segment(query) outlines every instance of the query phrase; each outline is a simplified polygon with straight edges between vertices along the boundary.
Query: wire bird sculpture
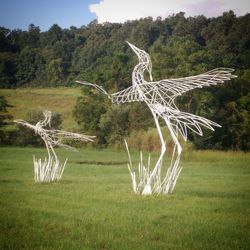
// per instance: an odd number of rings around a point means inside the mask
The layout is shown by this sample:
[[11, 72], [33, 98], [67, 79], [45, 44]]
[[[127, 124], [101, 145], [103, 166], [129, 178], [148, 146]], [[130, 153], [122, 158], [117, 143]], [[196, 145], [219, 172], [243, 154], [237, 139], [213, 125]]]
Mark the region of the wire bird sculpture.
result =
[[[166, 79], [158, 81], [153, 81], [152, 74], [152, 64], [149, 54], [130, 43], [127, 42], [138, 58], [139, 62], [134, 68], [132, 75], [132, 86], [113, 94], [107, 93], [103, 87], [98, 85], [83, 81], [76, 81], [79, 83], [92, 86], [107, 96], [112, 102], [117, 104], [131, 102], [145, 102], [152, 114], [154, 119], [161, 143], [161, 150], [160, 155], [154, 167], [150, 171], [150, 155], [148, 162], [148, 167], [143, 166], [142, 156], [139, 164], [137, 177], [135, 171], [132, 170], [132, 163], [127, 143], [125, 142], [129, 158], [128, 166], [132, 179], [133, 192], [145, 195], [163, 193], [167, 194], [172, 193], [182, 168], [179, 166], [182, 148], [178, 139], [179, 134], [187, 141], [187, 131], [190, 130], [202, 136], [202, 126], [214, 131], [214, 127], [220, 127], [220, 125], [214, 122], [202, 117], [185, 112], [180, 111], [175, 104], [175, 98], [187, 92], [194, 89], [212, 85], [217, 85], [237, 76], [230, 74], [235, 70], [228, 68], [217, 68], [202, 74], [194, 76], [172, 79]], [[171, 162], [165, 176], [162, 179], [161, 174], [163, 157], [166, 151], [166, 146], [159, 122], [161, 117], [168, 128], [174, 143]], [[150, 83], [144, 79], [144, 71], [148, 71], [150, 78]]]
[[53, 129], [46, 129], [45, 126], [50, 127], [51, 120], [51, 116], [52, 116], [51, 112], [46, 110], [47, 111], [43, 111], [44, 119], [39, 121], [34, 125], [31, 124], [23, 120], [15, 120], [14, 123], [20, 124], [33, 130], [38, 134], [45, 143], [48, 155], [48, 160], [45, 156], [45, 160], [42, 162], [41, 158], [37, 160], [33, 155], [34, 169], [34, 176], [35, 182], [52, 182], [60, 180], [61, 178], [67, 162], [67, 158], [63, 164], [59, 161], [58, 157], [54, 149], [55, 146], [58, 146], [74, 150], [74, 148], [62, 142], [63, 140], [74, 139], [72, 140], [84, 141], [88, 142], [92, 141], [95, 136], [91, 136], [59, 130]]

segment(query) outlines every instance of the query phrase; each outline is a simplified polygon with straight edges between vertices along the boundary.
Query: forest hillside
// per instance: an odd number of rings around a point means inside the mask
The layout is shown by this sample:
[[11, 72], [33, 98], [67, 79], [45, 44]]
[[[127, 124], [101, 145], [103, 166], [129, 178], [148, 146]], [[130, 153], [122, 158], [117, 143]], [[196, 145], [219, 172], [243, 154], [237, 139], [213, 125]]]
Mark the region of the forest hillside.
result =
[[[131, 73], [137, 61], [136, 57], [129, 47], [126, 40], [149, 53], [152, 59], [154, 80], [199, 74], [217, 67], [225, 67], [234, 68], [238, 78], [221, 85], [193, 91], [178, 99], [177, 104], [180, 109], [211, 119], [223, 126], [212, 133], [206, 131], [204, 137], [199, 137], [190, 133], [189, 137], [198, 148], [208, 148], [242, 150], [249, 150], [250, 118], [249, 112], [250, 108], [250, 13], [236, 18], [234, 12], [230, 11], [216, 18], [207, 18], [203, 16], [190, 17], [186, 18], [183, 12], [161, 19], [154, 20], [150, 17], [121, 24], [115, 23], [98, 24], [96, 20], [80, 28], [61, 29], [56, 23], [47, 32], [41, 32], [38, 26], [31, 24], [28, 31], [12, 30], [0, 27], [0, 88], [76, 86], [75, 80], [85, 80], [101, 85], [111, 93], [125, 88], [131, 85]], [[137, 104], [119, 106], [113, 105], [98, 93], [87, 88], [83, 88], [82, 96], [78, 99], [73, 111], [76, 120], [83, 131], [98, 135], [98, 144], [103, 146], [120, 142], [124, 137], [128, 137], [139, 131], [145, 131], [153, 127], [151, 115], [143, 105]]]

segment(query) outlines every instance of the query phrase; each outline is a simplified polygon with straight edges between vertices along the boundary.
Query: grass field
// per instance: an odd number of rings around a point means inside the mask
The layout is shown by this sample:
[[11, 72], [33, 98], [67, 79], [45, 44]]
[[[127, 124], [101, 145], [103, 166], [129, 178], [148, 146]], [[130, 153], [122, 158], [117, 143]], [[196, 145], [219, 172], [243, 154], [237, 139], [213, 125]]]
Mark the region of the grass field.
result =
[[[127, 159], [125, 151], [114, 151], [110, 149], [99, 151], [91, 149], [87, 149], [74, 152], [59, 150], [60, 156], [69, 155], [69, 162], [64, 173], [63, 180], [57, 183], [49, 184], [36, 184], [33, 180], [33, 174], [32, 155], [40, 156], [44, 154], [44, 150], [37, 148], [13, 148], [1, 147], [0, 152], [0, 238], [0, 249], [127, 249], [131, 250], [138, 249], [249, 249], [250, 243], [250, 186], [249, 182], [250, 174], [250, 154], [230, 152], [193, 152], [182, 160], [183, 171], [177, 184], [174, 194], [167, 196], [157, 196], [145, 197], [134, 195], [131, 191], [131, 180], [125, 163]], [[133, 153], [133, 158], [137, 158], [137, 154]]]
[[58, 112], [62, 114], [63, 121], [62, 125], [63, 129], [72, 129], [77, 128], [77, 124], [74, 119], [72, 115], [72, 110], [75, 105], [77, 97], [81, 95], [80, 87], [78, 88], [67, 88], [63, 87], [61, 88], [31, 88], [9, 89], [0, 89], [0, 95], [4, 95], [9, 104], [13, 105], [13, 107], [8, 109], [9, 113], [16, 119], [25, 119], [28, 111], [35, 110], [43, 109], [47, 109], [53, 112]]

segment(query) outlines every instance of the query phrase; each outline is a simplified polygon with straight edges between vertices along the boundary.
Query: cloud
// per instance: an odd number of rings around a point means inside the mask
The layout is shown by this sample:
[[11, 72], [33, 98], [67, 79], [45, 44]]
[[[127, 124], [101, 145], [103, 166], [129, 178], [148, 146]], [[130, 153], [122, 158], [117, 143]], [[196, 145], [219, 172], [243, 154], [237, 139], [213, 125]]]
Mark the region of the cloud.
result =
[[218, 16], [223, 13], [223, 12], [225, 8], [225, 4], [222, 2], [224, 1], [212, 0], [206, 0], [208, 1], [197, 2], [199, 3], [194, 3], [184, 4], [185, 9], [187, 14], [191, 16], [196, 16], [202, 14], [208, 17], [213, 17]]
[[89, 6], [90, 12], [95, 13], [98, 19], [98, 23], [109, 22], [120, 22], [122, 23], [128, 20], [133, 20], [141, 18], [150, 16], [154, 18], [160, 17], [165, 18], [168, 16], [181, 11], [185, 12], [187, 16], [193, 16], [202, 14], [208, 17], [215, 17], [222, 14], [223, 12], [231, 9], [238, 15], [243, 15], [250, 11], [250, 7], [249, 0], [173, 0], [107, 0], [102, 0], [96, 4], [92, 4]]

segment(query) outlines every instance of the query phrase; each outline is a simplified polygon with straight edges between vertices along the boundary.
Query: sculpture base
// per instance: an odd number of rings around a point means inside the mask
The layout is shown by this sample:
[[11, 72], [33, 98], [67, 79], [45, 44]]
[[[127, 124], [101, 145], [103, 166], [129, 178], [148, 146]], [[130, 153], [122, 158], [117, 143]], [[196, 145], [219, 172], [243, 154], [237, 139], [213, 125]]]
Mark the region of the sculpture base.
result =
[[135, 194], [148, 195], [157, 194], [155, 195], [164, 194], [171, 194], [173, 191], [182, 168], [179, 167], [180, 156], [178, 155], [173, 165], [174, 151], [173, 153], [172, 160], [170, 166], [167, 170], [166, 174], [164, 178], [161, 176], [162, 172], [162, 160], [152, 168], [151, 166], [151, 158], [149, 153], [146, 167], [143, 163], [143, 156], [141, 151], [140, 154], [140, 160], [138, 165], [137, 172], [133, 170], [133, 165], [131, 159], [130, 153], [126, 141], [125, 142], [129, 160], [128, 164], [128, 168], [132, 179], [132, 189]]
[[67, 162], [67, 158], [64, 163], [65, 164], [61, 164], [59, 160], [53, 157], [49, 157], [49, 159], [45, 158], [45, 159], [43, 162], [42, 159], [36, 159], [34, 155], [33, 157], [34, 167], [34, 176], [35, 182], [41, 183], [54, 182], [59, 181], [62, 177], [63, 172], [65, 168]]

